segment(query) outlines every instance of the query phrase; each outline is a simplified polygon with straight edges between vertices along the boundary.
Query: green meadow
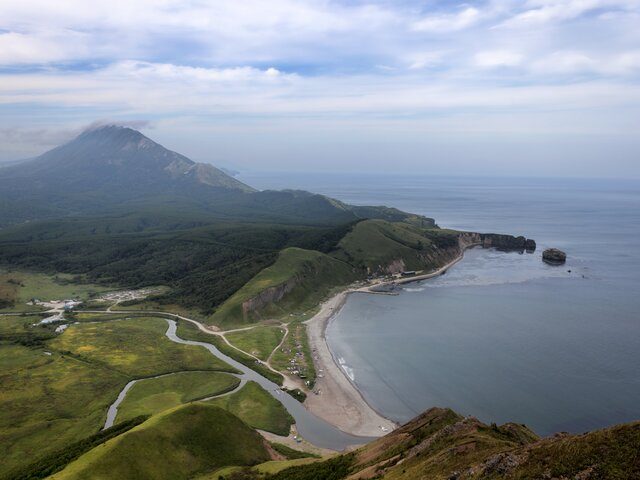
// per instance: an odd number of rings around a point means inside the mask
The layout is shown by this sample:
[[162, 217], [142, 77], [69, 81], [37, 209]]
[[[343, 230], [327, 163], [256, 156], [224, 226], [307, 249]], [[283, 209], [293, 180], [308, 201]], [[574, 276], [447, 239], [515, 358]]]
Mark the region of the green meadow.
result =
[[243, 350], [259, 358], [265, 362], [273, 351], [281, 342], [285, 332], [284, 328], [273, 326], [258, 326], [249, 330], [239, 331], [226, 334], [226, 338], [234, 345]]
[[203, 371], [195, 372], [182, 372], [161, 377], [142, 380], [136, 383], [130, 390], [118, 409], [117, 422], [122, 422], [143, 415], [153, 415], [185, 403], [231, 391], [239, 385], [240, 381], [237, 377], [224, 373]]
[[97, 432], [104, 422], [107, 409], [127, 382], [132, 379], [185, 370], [231, 371], [230, 367], [214, 357], [204, 348], [173, 343], [164, 336], [167, 326], [165, 319], [143, 318], [71, 325], [63, 334], [54, 334], [52, 326], [32, 326], [39, 317], [6, 317], [0, 317], [0, 441], [3, 448], [3, 460], [0, 464], [0, 477], [13, 468], [30, 463], [45, 455]]
[[[283, 405], [255, 382], [248, 382], [241, 390], [235, 393], [208, 401], [207, 403], [218, 406], [227, 410], [237, 416], [249, 425], [255, 428], [271, 432], [280, 435], [285, 436], [289, 434], [291, 426], [294, 422], [293, 419], [286, 410]], [[286, 395], [283, 391], [282, 395]]]
[[26, 305], [31, 299], [36, 298], [42, 301], [73, 299], [85, 300], [111, 289], [103, 285], [97, 285], [89, 283], [84, 283], [80, 277], [60, 273], [54, 275], [17, 270], [5, 270], [0, 270], [0, 307], [7, 311], [30, 311], [39, 310], [37, 306]]

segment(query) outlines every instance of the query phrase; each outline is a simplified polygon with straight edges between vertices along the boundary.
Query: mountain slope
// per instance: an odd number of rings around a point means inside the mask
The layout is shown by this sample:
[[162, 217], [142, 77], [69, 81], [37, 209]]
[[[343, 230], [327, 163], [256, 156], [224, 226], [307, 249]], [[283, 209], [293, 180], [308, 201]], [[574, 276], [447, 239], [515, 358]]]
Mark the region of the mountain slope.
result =
[[378, 218], [394, 221], [417, 218], [422, 222], [433, 223], [433, 220], [410, 215], [393, 208], [381, 207], [351, 206], [325, 196], [302, 191], [257, 191], [209, 164], [197, 163], [180, 154], [167, 149], [133, 129], [111, 125], [87, 130], [71, 141], [47, 152], [34, 159], [0, 169], [0, 228], [28, 221], [83, 215], [120, 215], [142, 212], [157, 219], [166, 215], [180, 216], [186, 211], [190, 219], [195, 218], [200, 222], [231, 221], [317, 225], [335, 225], [365, 218]]
[[[463, 417], [448, 409], [432, 408], [395, 431], [351, 453], [335, 457], [322, 463], [290, 468], [268, 478], [272, 480], [311, 480], [322, 478], [357, 480], [361, 479], [428, 480], [559, 479], [591, 480], [600, 479], [637, 479], [640, 475], [640, 421], [580, 435], [561, 434], [541, 440], [523, 425], [510, 423], [503, 425], [487, 425], [472, 417]], [[257, 474], [244, 479], [265, 478]]]
[[36, 158], [11, 167], [0, 169], [0, 200], [2, 206], [0, 212], [0, 226], [23, 221], [99, 211], [133, 202], [169, 200], [174, 203], [178, 200], [210, 202], [218, 197], [254, 191], [253, 189], [208, 164], [199, 164], [179, 154], [166, 149], [133, 129], [115, 126], [106, 126], [86, 131], [73, 140], [49, 151]]

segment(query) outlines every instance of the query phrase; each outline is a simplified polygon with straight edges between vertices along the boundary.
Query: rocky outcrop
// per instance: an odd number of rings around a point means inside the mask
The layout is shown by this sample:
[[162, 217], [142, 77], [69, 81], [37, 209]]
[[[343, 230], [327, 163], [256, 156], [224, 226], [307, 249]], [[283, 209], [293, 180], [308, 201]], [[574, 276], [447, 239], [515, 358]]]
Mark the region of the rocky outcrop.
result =
[[476, 245], [480, 245], [484, 248], [495, 248], [504, 251], [526, 251], [530, 253], [536, 250], [536, 242], [532, 239], [528, 239], [523, 236], [515, 236], [502, 234], [482, 233], [464, 232], [459, 235], [458, 241], [461, 249], [467, 248]]
[[545, 263], [555, 265], [560, 265], [566, 263], [566, 253], [558, 249], [554, 248], [550, 248], [543, 251], [542, 258]]
[[535, 241], [531, 239], [527, 239], [523, 236], [516, 237], [511, 235], [497, 234], [481, 234], [484, 248], [494, 248], [505, 251], [526, 251], [531, 252], [535, 250]]
[[279, 285], [267, 288], [255, 296], [247, 300], [242, 303], [242, 312], [245, 319], [252, 312], [257, 312], [269, 304], [277, 302], [294, 289], [298, 282], [298, 276], [293, 276], [285, 282]]

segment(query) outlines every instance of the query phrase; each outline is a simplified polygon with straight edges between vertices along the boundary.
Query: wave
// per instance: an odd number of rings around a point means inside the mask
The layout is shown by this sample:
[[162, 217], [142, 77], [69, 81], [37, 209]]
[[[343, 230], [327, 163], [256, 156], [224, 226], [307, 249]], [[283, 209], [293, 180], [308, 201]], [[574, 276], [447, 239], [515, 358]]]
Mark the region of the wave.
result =
[[344, 359], [345, 358], [339, 357], [338, 362], [340, 366], [343, 370], [349, 379], [353, 382], [355, 381], [355, 377], [353, 369], [347, 365]]

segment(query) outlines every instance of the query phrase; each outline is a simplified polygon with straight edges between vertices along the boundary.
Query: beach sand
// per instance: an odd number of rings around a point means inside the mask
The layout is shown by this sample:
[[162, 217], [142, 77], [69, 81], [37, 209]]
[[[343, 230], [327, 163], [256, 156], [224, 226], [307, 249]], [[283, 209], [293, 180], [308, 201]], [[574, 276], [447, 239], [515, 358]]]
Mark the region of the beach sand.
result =
[[348, 433], [361, 436], [382, 436], [396, 428], [397, 424], [379, 414], [365, 401], [362, 395], [346, 375], [342, 368], [338, 365], [331, 352], [326, 341], [325, 332], [329, 322], [345, 303], [348, 295], [356, 292], [372, 294], [378, 293], [371, 289], [385, 284], [406, 283], [429, 279], [442, 274], [449, 268], [463, 258], [462, 254], [446, 265], [430, 273], [362, 287], [348, 289], [334, 296], [321, 305], [319, 312], [306, 322], [309, 342], [313, 355], [317, 374], [322, 374], [322, 378], [318, 377], [314, 388], [319, 394], [309, 393], [304, 405], [314, 414]]
[[323, 378], [317, 378], [314, 390], [321, 394], [309, 393], [304, 405], [314, 414], [348, 433], [361, 436], [381, 436], [396, 428], [396, 424], [380, 415], [369, 406], [360, 393], [350, 381], [333, 359], [325, 338], [325, 330], [328, 322], [344, 303], [349, 291], [338, 294], [322, 304], [320, 310], [314, 317], [307, 321], [307, 331], [317, 373], [322, 374]]

